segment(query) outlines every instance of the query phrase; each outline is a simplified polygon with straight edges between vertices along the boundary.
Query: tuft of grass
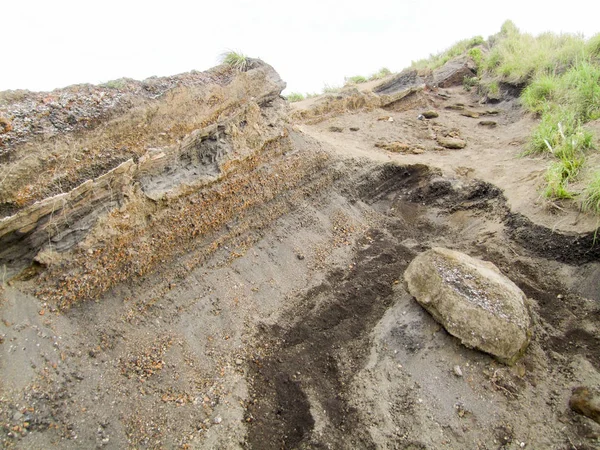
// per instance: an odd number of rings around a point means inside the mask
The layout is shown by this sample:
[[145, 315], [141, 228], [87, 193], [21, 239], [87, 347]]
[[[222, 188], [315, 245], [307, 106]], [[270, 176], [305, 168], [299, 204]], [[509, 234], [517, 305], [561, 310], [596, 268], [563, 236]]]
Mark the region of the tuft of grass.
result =
[[478, 85], [479, 81], [479, 78], [475, 76], [471, 77], [465, 76], [463, 79], [463, 87], [466, 91], [470, 92], [473, 87]]
[[583, 195], [582, 208], [586, 211], [592, 212], [600, 215], [600, 171], [596, 171], [593, 175], [591, 180], [585, 189]]
[[443, 65], [451, 59], [464, 54], [471, 49], [479, 45], [484, 44], [484, 39], [480, 36], [476, 36], [472, 38], [459, 41], [450, 48], [435, 55], [432, 55], [428, 58], [414, 62], [413, 60], [411, 67], [415, 69], [429, 69], [433, 70]]
[[476, 66], [477, 70], [482, 66], [483, 58], [484, 58], [483, 53], [480, 47], [474, 47], [470, 49], [469, 49], [467, 53], [469, 57], [473, 60]]
[[348, 77], [345, 79], [346, 85], [359, 84], [365, 83], [369, 80], [367, 78], [361, 75], [355, 75], [357, 76]]
[[525, 84], [537, 77], [546, 74], [561, 73], [584, 55], [585, 41], [578, 35], [545, 33], [536, 37], [529, 34], [522, 34], [508, 26], [508, 31], [495, 38], [495, 42], [483, 64], [483, 68], [489, 75], [509, 83], [517, 85]]
[[383, 67], [377, 72], [371, 75], [368, 80], [371, 81], [378, 80], [386, 77], [392, 74], [391, 70], [385, 67]]
[[597, 34], [593, 36], [587, 41], [586, 46], [586, 50], [589, 55], [596, 58], [600, 57], [600, 33], [597, 33]]
[[561, 94], [558, 100], [562, 103], [566, 103], [574, 112], [579, 120], [586, 122], [600, 118], [600, 65], [594, 64], [589, 60], [581, 60], [561, 77]]
[[333, 86], [326, 84], [325, 84], [323, 88], [323, 94], [331, 94], [338, 93], [342, 90], [341, 89], [340, 87]]
[[489, 83], [488, 88], [489, 94], [496, 96], [500, 93], [500, 89], [499, 84], [497, 81], [491, 81], [493, 82]]
[[305, 99], [305, 97], [302, 93], [294, 92], [286, 96], [286, 99], [290, 102], [296, 102], [301, 101]]
[[119, 79], [111, 80], [105, 83], [101, 84], [101, 86], [106, 88], [119, 90], [120, 89], [124, 89], [127, 85], [127, 81], [124, 77]]
[[501, 26], [501, 30], [500, 33], [502, 36], [509, 37], [514, 35], [518, 35], [520, 32], [519, 30], [514, 23], [510, 20], [506, 20]]
[[221, 63], [225, 64], [241, 72], [248, 70], [249, 66], [249, 58], [245, 55], [239, 52], [233, 51], [229, 51], [221, 54], [220, 59]]
[[567, 171], [561, 161], [552, 162], [545, 175], [546, 186], [543, 192], [544, 197], [551, 199], [570, 199], [574, 198], [574, 194], [568, 189], [568, 179], [564, 176]]
[[524, 106], [531, 111], [537, 113], [542, 113], [547, 107], [550, 101], [554, 100], [559, 89], [559, 79], [554, 75], [542, 75], [534, 80], [523, 90], [521, 97], [521, 101]]

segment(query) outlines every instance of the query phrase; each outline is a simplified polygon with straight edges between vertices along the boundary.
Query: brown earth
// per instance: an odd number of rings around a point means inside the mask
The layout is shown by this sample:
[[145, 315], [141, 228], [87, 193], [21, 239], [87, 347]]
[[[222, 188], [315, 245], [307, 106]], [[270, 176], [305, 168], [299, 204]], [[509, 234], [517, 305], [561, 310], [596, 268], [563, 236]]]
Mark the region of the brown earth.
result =
[[[569, 204], [547, 204], [538, 193], [547, 160], [519, 157], [535, 119], [524, 114], [509, 94], [497, 105], [482, 104], [460, 86], [440, 90], [425, 82], [404, 95], [376, 93], [380, 81], [335, 95], [288, 106], [278, 95], [284, 86], [270, 67], [257, 62], [250, 71], [199, 89], [206, 93], [216, 89], [228, 98], [227, 108], [197, 96], [200, 112], [187, 124], [195, 130], [179, 140], [144, 143], [135, 159], [115, 172], [111, 161], [87, 187], [44, 200], [49, 175], [28, 181], [41, 203], [10, 204], [14, 214], [0, 221], [3, 285], [0, 304], [0, 442], [4, 448], [229, 448], [590, 449], [600, 446], [600, 424], [569, 409], [570, 392], [577, 386], [600, 386], [600, 254], [593, 235], [597, 219], [580, 213]], [[526, 293], [535, 326], [531, 345], [515, 367], [503, 366], [487, 355], [466, 348], [442, 328], [406, 293], [402, 273], [415, 255], [434, 246], [445, 246], [494, 263]], [[441, 147], [448, 138], [465, 141], [464, 149], [451, 150]], [[170, 96], [151, 99], [157, 111], [167, 111]], [[79, 160], [63, 170], [79, 181]], [[436, 119], [417, 118], [429, 109], [438, 113]], [[25, 141], [10, 149], [15, 156], [29, 144]], [[109, 121], [133, 116], [118, 110]], [[10, 166], [25, 171], [16, 156]], [[4, 185], [7, 200], [13, 191]]]

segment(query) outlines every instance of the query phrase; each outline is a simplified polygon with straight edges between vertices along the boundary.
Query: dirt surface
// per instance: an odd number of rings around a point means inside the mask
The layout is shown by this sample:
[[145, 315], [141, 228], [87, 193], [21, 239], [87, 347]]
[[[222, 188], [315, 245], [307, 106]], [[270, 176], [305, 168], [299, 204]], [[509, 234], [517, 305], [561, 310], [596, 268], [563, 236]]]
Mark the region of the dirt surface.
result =
[[[518, 157], [532, 123], [511, 100], [493, 106], [476, 104], [460, 87], [441, 92], [430, 91], [388, 109], [363, 108], [319, 120], [292, 123], [288, 127], [285, 151], [262, 154], [260, 164], [232, 177], [252, 177], [255, 170], [265, 191], [255, 203], [245, 202], [246, 191], [218, 191], [224, 203], [236, 198], [246, 206], [193, 240], [176, 239], [164, 262], [140, 275], [129, 275], [92, 299], [61, 310], [59, 302], [34, 297], [38, 284], [65, 286], [64, 278], [32, 274], [18, 277], [3, 285], [0, 303], [0, 446], [20, 448], [113, 448], [292, 449], [296, 448], [449, 449], [591, 449], [600, 447], [600, 425], [568, 408], [572, 388], [600, 385], [600, 253], [593, 242], [594, 221], [563, 205], [547, 206], [536, 194], [545, 162]], [[487, 355], [464, 347], [425, 312], [405, 290], [402, 273], [416, 254], [434, 246], [445, 246], [494, 263], [526, 293], [534, 327], [531, 345], [514, 367], [502, 365]], [[440, 149], [439, 135], [467, 141], [464, 150]], [[169, 222], [147, 221], [153, 237], [168, 235]], [[164, 217], [183, 208], [183, 203], [166, 199]], [[440, 113], [437, 119], [418, 119], [419, 113], [433, 109]], [[445, 109], [458, 103], [469, 109], [471, 117], [460, 115], [465, 109]], [[396, 143], [392, 152], [374, 144], [378, 143]], [[480, 119], [496, 121], [493, 129], [479, 124]], [[288, 179], [283, 189], [271, 179]], [[302, 171], [303, 176], [290, 176], [292, 170]]]

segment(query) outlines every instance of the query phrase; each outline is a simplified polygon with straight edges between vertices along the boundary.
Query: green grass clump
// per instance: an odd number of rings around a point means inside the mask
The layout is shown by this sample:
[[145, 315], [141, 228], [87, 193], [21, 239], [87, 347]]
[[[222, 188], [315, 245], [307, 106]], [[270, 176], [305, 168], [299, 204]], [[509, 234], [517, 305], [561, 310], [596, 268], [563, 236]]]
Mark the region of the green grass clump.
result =
[[475, 47], [470, 49], [469, 49], [467, 53], [468, 55], [475, 63], [477, 70], [482, 66], [482, 63], [484, 58], [483, 53], [480, 47]]
[[111, 80], [105, 83], [101, 84], [101, 87], [103, 87], [111, 89], [124, 89], [127, 85], [127, 80], [124, 78], [119, 78], [121, 79]]
[[354, 76], [346, 78], [346, 85], [355, 84], [360, 84], [365, 83], [369, 80], [366, 77], [359, 75], [355, 76]]
[[587, 53], [593, 57], [600, 57], [600, 33], [598, 33], [590, 38], [587, 42], [586, 45], [586, 49]]
[[246, 71], [249, 67], [249, 58], [245, 55], [239, 52], [231, 51], [223, 53], [220, 57], [221, 63], [225, 64], [241, 72]]
[[532, 81], [523, 91], [521, 97], [522, 104], [528, 109], [533, 112], [542, 113], [547, 106], [549, 101], [553, 101], [559, 89], [559, 79], [554, 75], [541, 75], [541, 76]]
[[371, 81], [378, 80], [386, 77], [392, 74], [391, 70], [385, 67], [383, 67], [377, 72], [371, 75], [368, 80]]
[[569, 191], [568, 184], [570, 178], [568, 176], [569, 170], [564, 166], [563, 161], [556, 161], [551, 164], [547, 171], [545, 176], [546, 186], [544, 189], [543, 194], [546, 198], [561, 199], [573, 199], [575, 194]]
[[591, 180], [585, 189], [583, 193], [583, 197], [582, 206], [584, 210], [600, 214], [600, 171], [596, 171], [598, 172], [594, 173]]
[[464, 54], [471, 49], [479, 45], [484, 44], [484, 39], [480, 36], [476, 36], [469, 39], [461, 40], [448, 49], [435, 55], [432, 55], [428, 58], [413, 62], [411, 66], [415, 69], [429, 69], [433, 70], [443, 65], [451, 59]]
[[586, 122], [600, 118], [600, 65], [592, 63], [590, 60], [582, 60], [564, 74], [561, 78], [562, 90], [559, 102], [567, 103], [574, 112], [579, 120]]
[[465, 90], [469, 92], [474, 86], [478, 85], [479, 81], [479, 78], [475, 76], [471, 77], [465, 76], [463, 80], [463, 87]]
[[499, 37], [494, 38], [494, 43], [483, 65], [484, 70], [490, 75], [499, 78], [503, 81], [518, 85], [527, 83], [536, 77], [545, 74], [560, 73], [583, 56], [586, 42], [579, 35], [545, 33], [536, 37], [529, 34], [520, 34], [516, 28], [508, 27], [509, 31], [505, 33], [501, 32]]
[[301, 101], [305, 99], [305, 97], [302, 93], [294, 92], [287, 95], [286, 98], [289, 102], [296, 102]]
[[324, 95], [325, 94], [331, 94], [338, 93], [342, 90], [341, 89], [340, 87], [333, 86], [326, 84], [325, 84], [322, 91]]

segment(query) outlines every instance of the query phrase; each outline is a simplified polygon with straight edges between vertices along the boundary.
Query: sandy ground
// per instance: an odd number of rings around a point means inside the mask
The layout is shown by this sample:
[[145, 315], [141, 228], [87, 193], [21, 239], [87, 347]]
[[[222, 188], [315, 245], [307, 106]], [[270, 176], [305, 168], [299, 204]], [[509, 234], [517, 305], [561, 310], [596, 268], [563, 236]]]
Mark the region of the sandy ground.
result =
[[[587, 252], [574, 246], [548, 255], [548, 249], [563, 246], [560, 232], [589, 231], [595, 223], [567, 208], [546, 207], [536, 192], [544, 166], [536, 159], [517, 159], [531, 122], [509, 103], [497, 105], [496, 128], [488, 129], [444, 105], [472, 101], [459, 88], [442, 101], [432, 97], [426, 107], [440, 109], [438, 120], [417, 120], [420, 110], [355, 112], [313, 125], [295, 124], [298, 151], [327, 152], [333, 157], [329, 171], [334, 183], [289, 198], [289, 212], [270, 225], [226, 227], [231, 237], [207, 262], [180, 279], [173, 276], [183, 259], [152, 275], [121, 284], [97, 302], [84, 303], [64, 313], [24, 293], [20, 283], [4, 287], [0, 301], [0, 444], [8, 448], [124, 448], [281, 449], [303, 448], [460, 449], [599, 449], [600, 425], [568, 409], [572, 387], [600, 385], [600, 267], [596, 253], [575, 260], [568, 255]], [[417, 253], [439, 244], [493, 262], [527, 294], [535, 331], [528, 352], [514, 367], [506, 367], [485, 354], [464, 348], [426, 313], [405, 290], [401, 275]], [[437, 150], [432, 135], [444, 129], [456, 129], [468, 143], [464, 150]], [[389, 153], [373, 146], [378, 141], [399, 141], [422, 146], [423, 154]], [[537, 232], [539, 224], [550, 234], [543, 242], [523, 242], [516, 230]], [[489, 109], [475, 104], [468, 109]]]

